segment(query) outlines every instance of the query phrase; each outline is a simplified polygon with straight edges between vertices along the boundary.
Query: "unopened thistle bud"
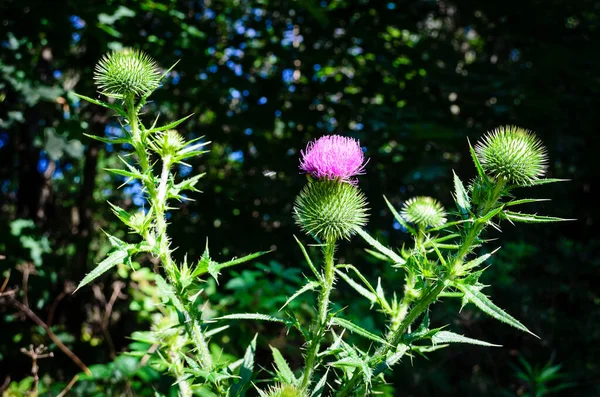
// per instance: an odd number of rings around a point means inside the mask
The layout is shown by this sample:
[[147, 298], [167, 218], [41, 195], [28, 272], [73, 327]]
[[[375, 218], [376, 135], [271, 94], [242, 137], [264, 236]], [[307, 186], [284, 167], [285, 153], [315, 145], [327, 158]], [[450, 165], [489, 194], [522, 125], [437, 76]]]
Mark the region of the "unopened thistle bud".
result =
[[407, 222], [415, 224], [423, 228], [438, 227], [446, 223], [446, 213], [443, 206], [436, 200], [430, 197], [418, 196], [410, 199], [405, 202], [402, 208], [401, 215]]
[[545, 174], [548, 159], [545, 147], [533, 132], [514, 126], [500, 127], [486, 135], [475, 147], [478, 159], [487, 174], [495, 179], [503, 178], [509, 183], [521, 186], [528, 186]]
[[367, 221], [366, 198], [358, 188], [350, 184], [326, 180], [310, 181], [297, 197], [294, 204], [294, 213], [297, 224], [307, 233], [325, 241], [335, 241], [341, 239], [349, 239], [355, 232], [355, 228], [364, 226]]
[[186, 142], [184, 138], [177, 131], [173, 130], [169, 130], [155, 136], [151, 145], [152, 149], [162, 156], [171, 155], [171, 156], [175, 155], [186, 146]]
[[149, 56], [141, 51], [128, 48], [118, 51], [114, 51], [105, 55], [95, 67], [94, 79], [101, 93], [105, 95], [119, 98], [123, 98], [131, 96], [143, 96], [148, 94], [153, 91], [158, 87], [161, 75], [156, 62]]
[[276, 385], [278, 386], [271, 387], [266, 391], [259, 391], [260, 397], [308, 397], [308, 395], [295, 386], [289, 385]]
[[305, 232], [325, 241], [335, 241], [341, 239], [348, 239], [353, 235], [356, 228], [364, 226], [367, 220], [366, 198], [355, 185], [356, 181], [353, 177], [364, 172], [364, 155], [357, 140], [334, 135], [323, 137], [308, 144], [306, 150], [302, 152], [300, 168], [315, 178], [308, 183], [295, 200], [294, 213], [296, 221]]

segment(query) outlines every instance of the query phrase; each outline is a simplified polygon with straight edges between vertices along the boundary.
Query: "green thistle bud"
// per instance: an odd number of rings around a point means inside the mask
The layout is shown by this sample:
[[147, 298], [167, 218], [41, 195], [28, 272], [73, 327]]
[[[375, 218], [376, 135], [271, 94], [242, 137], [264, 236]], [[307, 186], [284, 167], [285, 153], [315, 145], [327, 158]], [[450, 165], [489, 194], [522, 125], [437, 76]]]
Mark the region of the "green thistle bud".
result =
[[129, 220], [128, 224], [131, 228], [131, 229], [140, 234], [144, 234], [148, 227], [150, 222], [145, 213], [141, 211], [132, 215]]
[[323, 179], [308, 183], [297, 197], [294, 206], [295, 219], [297, 223], [306, 233], [331, 242], [344, 238], [349, 239], [354, 233], [355, 228], [363, 226], [367, 223], [367, 203], [365, 197], [358, 188], [348, 183]]
[[487, 134], [475, 147], [478, 158], [487, 174], [495, 178], [502, 178], [510, 183], [521, 186], [527, 186], [544, 175], [547, 167], [547, 155], [546, 150], [539, 139], [530, 131], [514, 126], [503, 126]]
[[124, 98], [132, 95], [137, 96], [143, 96], [148, 94], [153, 91], [158, 87], [161, 75], [156, 62], [149, 56], [141, 51], [126, 48], [120, 51], [116, 51], [106, 54], [95, 67], [94, 79], [101, 93], [107, 96], [120, 98]]
[[300, 390], [296, 386], [288, 385], [276, 385], [278, 386], [270, 387], [268, 391], [259, 391], [259, 395], [262, 397], [308, 397], [308, 395]]
[[178, 132], [174, 130], [169, 130], [165, 132], [156, 135], [154, 139], [150, 144], [151, 147], [154, 151], [162, 156], [171, 155], [171, 156], [175, 155], [186, 146], [186, 142], [184, 138]]
[[405, 202], [402, 208], [401, 214], [406, 221], [410, 223], [416, 224], [423, 228], [432, 227], [439, 227], [446, 223], [446, 214], [443, 206], [436, 200], [430, 197], [418, 196], [410, 199]]

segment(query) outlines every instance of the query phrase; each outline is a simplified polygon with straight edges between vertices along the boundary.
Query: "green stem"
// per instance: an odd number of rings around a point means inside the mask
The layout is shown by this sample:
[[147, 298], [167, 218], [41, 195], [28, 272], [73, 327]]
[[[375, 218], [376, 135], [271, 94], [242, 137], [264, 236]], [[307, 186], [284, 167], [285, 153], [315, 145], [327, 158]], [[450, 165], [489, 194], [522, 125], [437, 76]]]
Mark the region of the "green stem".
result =
[[309, 343], [305, 363], [304, 373], [302, 379], [301, 390], [306, 391], [310, 385], [315, 367], [318, 353], [323, 339], [328, 326], [328, 320], [330, 296], [335, 278], [334, 256], [336, 247], [335, 241], [331, 241], [326, 243], [324, 250], [324, 277], [318, 302], [318, 318], [315, 320], [313, 337]]
[[[169, 283], [175, 287], [176, 294], [174, 298], [178, 300], [176, 307], [183, 308], [184, 324], [186, 331], [192, 340], [200, 359], [200, 366], [209, 371], [214, 368], [208, 345], [197, 320], [190, 315], [188, 299], [183, 290], [179, 286], [177, 275], [177, 267], [171, 255], [167, 230], [167, 221], [165, 215], [167, 204], [167, 191], [172, 161], [169, 155], [162, 159], [162, 167], [158, 187], [151, 180], [144, 180], [144, 186], [146, 187], [155, 217], [155, 233], [144, 236], [148, 243], [153, 246], [165, 270]], [[142, 140], [142, 133], [139, 128], [138, 118], [134, 97], [130, 97], [125, 100], [131, 131], [132, 141], [143, 176], [151, 173], [149, 157], [145, 144]]]
[[[391, 332], [388, 338], [389, 344], [380, 346], [369, 362], [370, 367], [374, 368], [386, 359], [387, 355], [392, 348], [396, 348], [401, 341], [402, 337], [416, 319], [424, 312], [425, 312], [443, 290], [445, 286], [445, 280], [443, 279], [430, 286], [420, 298], [415, 301], [415, 304], [395, 331]], [[356, 371], [353, 376], [335, 396], [341, 397], [349, 395], [359, 383], [362, 379], [362, 375], [360, 371]]]

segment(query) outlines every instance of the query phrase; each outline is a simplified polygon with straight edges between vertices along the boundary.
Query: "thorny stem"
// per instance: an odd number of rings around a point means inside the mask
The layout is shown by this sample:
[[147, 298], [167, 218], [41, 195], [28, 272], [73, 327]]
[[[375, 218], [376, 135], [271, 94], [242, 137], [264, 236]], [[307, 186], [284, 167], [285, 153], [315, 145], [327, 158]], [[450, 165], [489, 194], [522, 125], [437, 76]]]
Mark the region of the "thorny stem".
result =
[[312, 339], [309, 343], [308, 349], [305, 361], [305, 367], [302, 379], [301, 390], [306, 391], [310, 385], [316, 364], [315, 362], [328, 325], [328, 320], [330, 296], [335, 278], [334, 256], [336, 247], [335, 241], [328, 241], [324, 248], [324, 276], [318, 303], [318, 317], [315, 321], [314, 328], [314, 333]]
[[[449, 281], [456, 277], [455, 271], [461, 265], [465, 257], [473, 250], [473, 245], [486, 226], [486, 222], [481, 222], [480, 219], [485, 217], [494, 207], [497, 202], [500, 198], [506, 182], [505, 180], [498, 180], [494, 187], [491, 195], [486, 202], [481, 205], [474, 222], [462, 241], [460, 248], [452, 261], [448, 261], [450, 268], [440, 278], [425, 289], [419, 298], [415, 300], [413, 306], [408, 313], [395, 330], [392, 329], [387, 339], [390, 343], [380, 346], [374, 355], [369, 361], [369, 365], [374, 368], [385, 360], [388, 354], [400, 344], [404, 333], [408, 331], [413, 322], [427, 310], [431, 304], [435, 302], [443, 291]], [[347, 396], [358, 386], [362, 376], [361, 371], [356, 371], [351, 378], [336, 395], [339, 397]]]
[[[157, 187], [152, 181], [144, 180], [144, 185], [147, 190], [155, 217], [155, 231], [154, 236], [150, 233], [143, 236], [149, 244], [153, 246], [164, 268], [169, 282], [175, 288], [175, 294], [173, 298], [179, 300], [173, 304], [182, 312], [184, 318], [186, 331], [192, 340], [195, 348], [200, 357], [200, 366], [205, 369], [210, 370], [214, 368], [208, 345], [197, 320], [192, 317], [188, 305], [188, 299], [180, 285], [177, 276], [177, 266], [172, 257], [167, 232], [166, 208], [168, 199], [167, 195], [172, 159], [167, 154], [162, 160], [162, 166], [160, 178]], [[137, 112], [133, 97], [126, 100], [134, 147], [144, 176], [148, 173], [150, 166], [149, 158], [142, 140], [142, 133], [139, 128]], [[180, 390], [184, 396], [187, 395], [184, 389], [190, 385], [181, 385], [186, 382], [180, 382]]]

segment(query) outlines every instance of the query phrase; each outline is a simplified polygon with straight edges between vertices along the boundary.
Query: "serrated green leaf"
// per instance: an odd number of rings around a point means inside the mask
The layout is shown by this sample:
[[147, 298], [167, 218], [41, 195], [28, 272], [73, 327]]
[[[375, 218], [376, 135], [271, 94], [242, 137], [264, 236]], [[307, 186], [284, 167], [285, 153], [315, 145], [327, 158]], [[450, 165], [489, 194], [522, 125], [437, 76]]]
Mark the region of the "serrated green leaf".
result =
[[89, 134], [85, 133], [83, 135], [90, 138], [104, 143], [113, 144], [118, 144], [129, 143], [131, 142], [129, 138], [107, 138]]
[[287, 384], [292, 385], [296, 385], [297, 380], [287, 362], [283, 356], [277, 348], [270, 346], [273, 355], [273, 359], [277, 370], [277, 373], [281, 379], [280, 380]]
[[241, 313], [237, 314], [232, 314], [219, 317], [215, 318], [215, 320], [238, 320], [242, 319], [247, 320], [255, 320], [268, 321], [272, 322], [289, 323], [286, 320], [272, 316], [264, 314], [256, 313]]
[[121, 248], [119, 248], [109, 254], [107, 258], [100, 262], [97, 267], [85, 276], [78, 286], [74, 293], [81, 288], [94, 280], [113, 267], [124, 262], [127, 257], [129, 256], [128, 251]]
[[477, 219], [477, 222], [481, 223], [485, 223], [489, 222], [492, 218], [502, 212], [503, 208], [503, 206], [498, 207], [490, 211], [484, 216], [480, 218]]
[[308, 265], [313, 272], [315, 276], [316, 276], [318, 280], [323, 281], [323, 278], [319, 272], [318, 272], [309, 256], [305, 247], [304, 246], [294, 234], [294, 238], [300, 247], [301, 250], [303, 254]]
[[482, 264], [483, 263], [493, 255], [499, 248], [490, 253], [486, 254], [485, 254], [470, 261], [464, 264], [462, 267], [463, 270], [469, 270], [474, 268]]
[[205, 338], [209, 338], [229, 328], [229, 325], [225, 325], [220, 327], [208, 330], [204, 333]]
[[405, 219], [399, 214], [395, 208], [388, 200], [384, 195], [384, 199], [388, 207], [396, 220], [397, 221], [412, 234], [415, 235], [416, 233], [415, 229], [405, 221]]
[[492, 302], [487, 296], [483, 294], [478, 286], [465, 284], [461, 282], [454, 282], [452, 285], [464, 293], [463, 302], [470, 302], [472, 303], [485, 313], [498, 320], [537, 337], [537, 336], [530, 331], [522, 324]]
[[449, 343], [464, 343], [477, 345], [491, 347], [501, 347], [501, 345], [494, 344], [479, 340], [471, 338], [458, 334], [448, 331], [440, 331], [431, 337], [433, 345]]
[[361, 295], [368, 299], [372, 303], [377, 303], [377, 297], [376, 293], [371, 292], [366, 289], [356, 282], [351, 278], [346, 273], [336, 269], [337, 274], [343, 279], [357, 292]]
[[114, 111], [123, 117], [127, 118], [127, 114], [121, 109], [118, 106], [103, 102], [86, 96], [75, 93], [74, 94], [75, 96], [88, 102], [110, 109]]
[[483, 168], [478, 158], [476, 153], [471, 144], [469, 139], [467, 137], [469, 148], [470, 153], [475, 166], [478, 174], [480, 178], [486, 179], [487, 177]]
[[372, 237], [365, 231], [361, 228], [356, 228], [355, 230], [357, 234], [359, 234], [364, 240], [381, 253], [388, 257], [396, 264], [404, 265], [407, 262], [397, 254], [390, 249], [386, 247]]
[[351, 322], [347, 320], [337, 317], [333, 317], [331, 320], [331, 324], [340, 326], [352, 332], [360, 335], [369, 339], [385, 345], [388, 343], [381, 337], [374, 334]]
[[124, 224], [128, 225], [131, 218], [131, 214], [130, 214], [125, 210], [109, 202], [107, 202], [111, 208], [113, 212]]
[[311, 395], [311, 397], [320, 397], [322, 394], [325, 388], [328, 374], [329, 370], [327, 370], [323, 376], [315, 386]]
[[193, 113], [173, 122], [161, 127], [152, 128], [144, 132], [147, 134], [159, 132], [170, 130], [175, 128], [180, 124], [188, 119], [192, 116], [193, 116]]
[[393, 263], [393, 261], [388, 257], [376, 251], [372, 250], [368, 248], [365, 248], [365, 251], [376, 258], [383, 261]]
[[467, 218], [469, 214], [469, 211], [471, 208], [470, 200], [467, 192], [462, 182], [453, 170], [455, 193], [455, 200], [459, 210], [463, 218]]
[[280, 311], [282, 310], [290, 303], [296, 298], [302, 294], [308, 291], [313, 290], [319, 287], [320, 283], [316, 281], [310, 281], [305, 285], [294, 293], [293, 295], [288, 298], [284, 304], [279, 310]]
[[114, 174], [130, 178], [139, 179], [143, 179], [143, 176], [140, 172], [136, 173], [124, 170], [118, 169], [112, 169], [108, 168], [104, 170]]
[[534, 181], [529, 184], [529, 186], [534, 186], [547, 184], [552, 183], [563, 182], [567, 182], [571, 180], [569, 179], [564, 179], [550, 178], [547, 178], [543, 179], [539, 179]]
[[254, 367], [254, 361], [256, 346], [257, 334], [256, 334], [247, 349], [245, 353], [241, 368], [239, 374], [240, 380], [231, 387], [229, 391], [229, 397], [239, 397], [244, 396], [245, 391], [250, 384]]
[[573, 221], [576, 219], [567, 219], [555, 217], [545, 216], [541, 216], [533, 214], [528, 214], [516, 212], [505, 210], [502, 215], [507, 219], [514, 222], [533, 223], [546, 223], [568, 221]]
[[541, 202], [552, 201], [549, 199], [518, 199], [520, 200], [515, 200], [508, 202], [504, 204], [505, 207], [518, 205], [530, 203]]

